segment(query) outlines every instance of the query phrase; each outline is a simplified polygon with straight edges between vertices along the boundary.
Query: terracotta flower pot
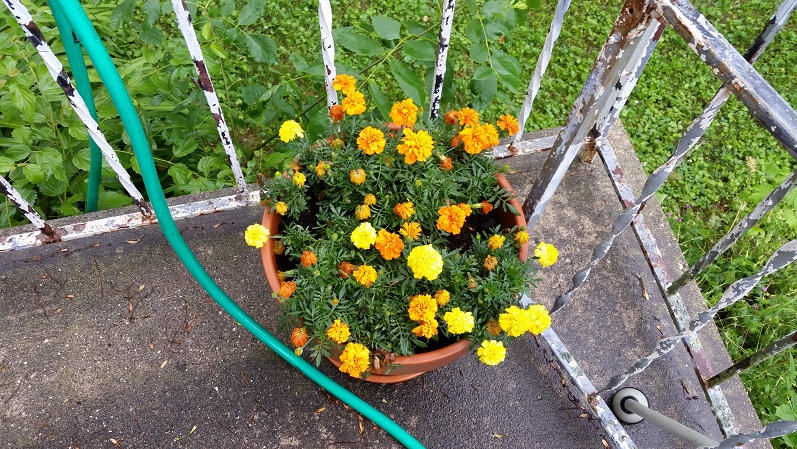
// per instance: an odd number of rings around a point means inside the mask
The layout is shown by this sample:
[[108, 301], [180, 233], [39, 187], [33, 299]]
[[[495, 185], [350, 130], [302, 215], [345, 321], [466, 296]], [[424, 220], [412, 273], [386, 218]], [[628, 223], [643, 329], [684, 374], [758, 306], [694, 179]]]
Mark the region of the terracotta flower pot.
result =
[[[379, 370], [370, 369], [365, 380], [377, 383], [395, 383], [409, 380], [453, 362], [469, 352], [470, 340], [461, 340], [457, 342], [433, 351], [407, 356], [396, 356], [388, 373], [385, 366]], [[279, 292], [280, 284], [277, 274], [276, 256], [273, 250], [273, 240], [269, 239], [261, 249], [261, 257], [263, 262], [265, 274], [270, 288], [275, 292]], [[522, 207], [517, 198], [513, 198], [510, 202], [521, 215], [516, 215], [501, 210], [497, 210], [502, 226], [506, 228], [525, 226], [526, 222], [522, 211]], [[279, 228], [282, 218], [278, 213], [265, 211], [263, 217], [262, 225], [274, 232]], [[508, 191], [510, 195], [514, 195], [514, 191], [504, 176], [500, 173], [495, 176], [499, 185]], [[527, 243], [521, 246], [518, 256], [521, 260], [527, 260], [529, 251]], [[331, 357], [330, 361], [338, 367], [342, 364], [337, 357]]]

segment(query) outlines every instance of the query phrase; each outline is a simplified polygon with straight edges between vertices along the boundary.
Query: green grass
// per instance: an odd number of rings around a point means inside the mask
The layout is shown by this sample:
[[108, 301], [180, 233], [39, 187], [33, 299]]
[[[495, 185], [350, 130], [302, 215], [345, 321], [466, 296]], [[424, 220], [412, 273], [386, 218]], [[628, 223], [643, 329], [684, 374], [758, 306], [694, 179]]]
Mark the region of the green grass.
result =
[[[287, 156], [272, 138], [282, 120], [298, 117], [313, 134], [324, 117], [316, 9], [286, 0], [262, 0], [264, 15], [254, 22], [239, 19], [248, 1], [200, 1], [193, 19], [248, 179], [282, 166]], [[85, 2], [119, 67], [145, 121], [162, 180], [171, 194], [189, 193], [233, 184], [213, 123], [193, 82], [193, 69], [167, 3], [129, 1], [121, 6], [114, 0], [93, 0]], [[6, 13], [0, 17], [0, 156], [0, 170], [47, 217], [73, 215], [84, 210], [86, 171], [86, 134], [13, 21]], [[726, 106], [699, 146], [658, 194], [687, 259], [693, 262], [795, 167], [794, 162], [733, 98]], [[682, 132], [721, 85], [672, 30], [666, 31], [621, 116], [645, 169], [649, 172], [668, 158]], [[390, 99], [404, 98], [388, 62], [404, 64], [417, 74], [420, 85], [432, 62], [417, 58], [408, 46], [434, 47], [440, 14], [437, 0], [332, 0], [335, 27], [371, 36], [385, 51], [360, 55], [339, 44], [336, 60], [341, 71], [358, 75], [363, 90], [379, 89]], [[471, 79], [480, 67], [501, 68], [502, 53], [515, 60], [522, 73], [518, 82], [502, 74], [490, 102], [479, 110], [484, 118], [494, 121], [500, 114], [517, 111], [553, 14], [556, 1], [543, 0], [539, 9], [512, 10], [511, 32], [502, 40], [492, 35], [479, 63], [469, 56], [478, 37], [467, 23], [475, 18], [486, 24], [491, 19], [478, 8], [468, 12], [470, 4], [484, 5], [484, 1], [461, 0], [448, 54], [453, 81], [445, 101], [460, 106], [483, 103], [484, 82], [473, 92]], [[616, 0], [593, 1], [577, 0], [572, 3], [526, 131], [562, 126], [623, 2]], [[733, 359], [740, 359], [790, 331], [797, 313], [797, 268], [791, 267], [765, 279], [761, 288], [720, 316], [718, 324]], [[697, 279], [710, 305], [716, 302], [730, 282], [755, 272], [778, 246], [795, 236], [797, 200], [793, 195]], [[797, 402], [794, 349], [748, 371], [742, 376], [762, 421], [793, 418]], [[697, 5], [740, 51], [750, 44], [779, 2], [771, 1], [699, 1]], [[797, 30], [792, 20], [755, 66], [792, 106], [797, 105], [797, 51]], [[136, 164], [106, 93], [96, 90], [101, 125], [125, 166], [135, 171]], [[110, 207], [130, 203], [107, 168], [103, 174], [101, 206]], [[373, 32], [372, 17], [387, 16], [402, 22], [400, 40], [382, 40]], [[23, 223], [23, 218], [5, 200], [0, 200], [0, 227]], [[274, 45], [255, 58], [246, 45], [246, 35], [263, 36]], [[52, 18], [40, 7], [34, 17], [46, 36], [56, 36]], [[780, 446], [797, 447], [797, 437], [775, 443]], [[64, 53], [57, 40], [50, 39], [57, 54]]]

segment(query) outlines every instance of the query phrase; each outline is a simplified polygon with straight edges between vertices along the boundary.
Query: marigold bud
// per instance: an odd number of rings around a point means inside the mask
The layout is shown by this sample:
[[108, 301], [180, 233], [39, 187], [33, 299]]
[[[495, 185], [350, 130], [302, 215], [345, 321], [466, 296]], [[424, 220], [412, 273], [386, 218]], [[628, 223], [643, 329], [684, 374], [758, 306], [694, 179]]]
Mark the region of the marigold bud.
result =
[[329, 115], [333, 123], [338, 123], [344, 116], [344, 108], [339, 104], [334, 104], [329, 110]]

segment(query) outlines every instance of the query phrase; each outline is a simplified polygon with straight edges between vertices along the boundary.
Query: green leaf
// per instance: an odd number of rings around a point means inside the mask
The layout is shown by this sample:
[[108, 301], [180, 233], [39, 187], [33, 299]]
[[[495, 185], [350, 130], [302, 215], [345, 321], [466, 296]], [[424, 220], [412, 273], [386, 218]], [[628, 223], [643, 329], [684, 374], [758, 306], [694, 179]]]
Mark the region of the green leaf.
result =
[[495, 19], [497, 15], [501, 18], [505, 18], [505, 11], [502, 4], [495, 0], [491, 0], [486, 2], [482, 8], [482, 14], [490, 19]]
[[22, 126], [15, 128], [12, 132], [12, 136], [15, 142], [27, 144], [33, 143], [31, 137], [33, 132], [31, 128], [27, 126]]
[[249, 50], [249, 52], [255, 61], [262, 63], [272, 64], [276, 62], [277, 52], [277, 46], [275, 41], [271, 37], [263, 35], [257, 35], [245, 34], [245, 42]]
[[206, 155], [200, 159], [197, 165], [197, 169], [206, 176], [210, 176], [211, 172], [212, 173], [218, 172], [221, 168], [225, 168], [226, 164], [224, 160], [220, 157], [215, 155]]
[[38, 185], [44, 181], [46, 177], [45, 171], [38, 165], [33, 163], [29, 163], [23, 166], [23, 171], [24, 177], [32, 184]]
[[388, 40], [395, 40], [400, 39], [400, 35], [401, 23], [389, 17], [383, 16], [374, 16], [371, 20], [374, 30], [380, 38]]
[[69, 127], [68, 130], [69, 135], [80, 141], [86, 141], [89, 139], [86, 127], [82, 124], [77, 124]]
[[187, 186], [194, 173], [183, 163], [178, 163], [171, 166], [168, 170], [168, 174], [172, 177], [174, 181], [176, 186]]
[[142, 11], [147, 15], [146, 23], [151, 26], [157, 21], [161, 14], [160, 4], [160, 0], [147, 0], [142, 7]]
[[335, 42], [347, 49], [354, 52], [359, 55], [368, 56], [374, 56], [382, 54], [385, 51], [383, 46], [377, 41], [368, 36], [357, 31], [350, 27], [342, 27], [333, 30], [333, 37]]
[[198, 147], [198, 142], [194, 139], [184, 139], [177, 144], [172, 150], [173, 155], [178, 158], [182, 157], [195, 152]]
[[62, 216], [70, 216], [79, 215], [83, 213], [83, 212], [72, 204], [68, 203], [65, 203], [55, 206], [56, 211]]
[[16, 166], [15, 162], [11, 159], [7, 157], [3, 156], [0, 156], [0, 173], [7, 173], [14, 169]]
[[265, 0], [249, 0], [245, 6], [241, 9], [238, 20], [238, 26], [247, 26], [254, 23], [264, 15]]
[[469, 21], [466, 26], [465, 30], [465, 34], [468, 40], [475, 42], [484, 42], [484, 28], [481, 21], [477, 17]]
[[410, 21], [408, 22], [404, 22], [408, 33], [412, 35], [418, 36], [424, 33], [428, 27], [424, 24], [420, 22], [414, 21]]
[[209, 21], [204, 24], [200, 30], [200, 33], [202, 37], [206, 41], [211, 39], [212, 35], [212, 26], [210, 21]]
[[90, 171], [90, 148], [82, 148], [72, 157], [71, 162], [77, 169], [85, 171]]
[[20, 144], [16, 144], [1, 152], [3, 155], [11, 159], [16, 162], [20, 161], [26, 158], [30, 154], [31, 150], [28, 145]]
[[390, 112], [392, 105], [385, 95], [377, 85], [373, 82], [369, 81], [368, 85], [373, 98], [380, 113], [382, 114], [383, 118], [389, 117]]
[[488, 49], [483, 43], [479, 42], [473, 42], [470, 46], [469, 50], [469, 54], [472, 61], [478, 64], [486, 62], [489, 56]]
[[29, 88], [21, 86], [16, 83], [8, 85], [12, 103], [16, 109], [18, 109], [26, 120], [32, 121], [35, 112], [36, 104], [36, 98]]
[[126, 194], [116, 191], [111, 191], [101, 190], [98, 195], [98, 208], [102, 210], [126, 206], [132, 204], [131, 198]]
[[473, 102], [473, 107], [476, 109], [481, 109], [490, 104], [497, 91], [497, 81], [495, 73], [490, 67], [481, 66], [476, 71], [470, 83], [470, 87], [471, 91], [474, 95]]
[[60, 152], [52, 148], [45, 148], [33, 154], [33, 162], [40, 166], [49, 177], [53, 177], [67, 183], [68, 180], [65, 173], [63, 157]]
[[259, 84], [255, 84], [250, 86], [247, 86], [241, 89], [241, 98], [247, 105], [251, 106], [255, 105], [259, 102], [261, 98], [266, 92], [266, 88]]
[[418, 76], [413, 71], [409, 66], [395, 59], [389, 59], [389, 65], [392, 73], [399, 84], [400, 88], [408, 97], [412, 98], [415, 103], [419, 105], [425, 104], [425, 95], [424, 84]]
[[304, 72], [309, 66], [308, 62], [300, 55], [297, 53], [291, 53], [289, 56], [289, 60], [293, 66], [296, 71], [300, 72]]
[[135, 8], [135, 0], [125, 0], [116, 6], [110, 14], [110, 25], [112, 29], [118, 29], [128, 25], [132, 19]]
[[541, 0], [526, 0], [526, 5], [531, 9], [539, 9], [541, 6]]
[[413, 40], [404, 44], [403, 49], [404, 54], [420, 61], [428, 61], [435, 62], [437, 57], [436, 49], [430, 42], [422, 40]]
[[64, 193], [66, 190], [67, 185], [66, 182], [56, 178], [57, 177], [47, 177], [39, 186], [40, 192], [46, 196], [51, 197], [56, 197]]

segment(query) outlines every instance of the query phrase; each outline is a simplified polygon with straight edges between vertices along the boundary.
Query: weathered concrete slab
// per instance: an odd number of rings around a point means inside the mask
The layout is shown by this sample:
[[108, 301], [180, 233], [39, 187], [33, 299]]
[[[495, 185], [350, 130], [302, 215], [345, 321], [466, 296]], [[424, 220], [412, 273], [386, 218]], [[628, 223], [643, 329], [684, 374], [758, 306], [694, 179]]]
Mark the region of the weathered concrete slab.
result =
[[[178, 261], [155, 226], [0, 255], [0, 379], [0, 448], [105, 447], [203, 447], [226, 448], [253, 447], [399, 447], [396, 442], [294, 370], [235, 323], [204, 293]], [[566, 395], [556, 374], [538, 354], [532, 339], [511, 345], [507, 361], [495, 368], [483, 366], [471, 355], [439, 370], [400, 385], [376, 385], [355, 381], [325, 363], [320, 369], [398, 422], [429, 448], [601, 448], [602, 433]], [[632, 234], [626, 234], [569, 307], [555, 316], [554, 327], [598, 387], [638, 356], [648, 353], [662, 333], [672, 333], [672, 325]], [[548, 272], [533, 297], [546, 304], [569, 286], [569, 277], [586, 262], [593, 244], [605, 234], [619, 204], [601, 165], [575, 165], [533, 235], [559, 246], [561, 262]], [[210, 273], [233, 298], [268, 329], [276, 333], [277, 308], [266, 285], [257, 251], [244, 245], [243, 229], [261, 216], [259, 207], [198, 217], [179, 224], [184, 236]], [[718, 439], [719, 433], [684, 350], [680, 348], [670, 357], [630, 383], [648, 393], [653, 407]], [[644, 422], [627, 430], [640, 448], [689, 447]], [[517, 170], [509, 177], [523, 198], [545, 154], [505, 160]], [[654, 228], [657, 233], [669, 230], [663, 220]], [[734, 407], [747, 399], [744, 395], [731, 398]], [[617, 142], [613, 145], [625, 158], [630, 154]], [[651, 299], [640, 297], [643, 284]]]

